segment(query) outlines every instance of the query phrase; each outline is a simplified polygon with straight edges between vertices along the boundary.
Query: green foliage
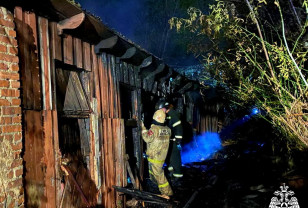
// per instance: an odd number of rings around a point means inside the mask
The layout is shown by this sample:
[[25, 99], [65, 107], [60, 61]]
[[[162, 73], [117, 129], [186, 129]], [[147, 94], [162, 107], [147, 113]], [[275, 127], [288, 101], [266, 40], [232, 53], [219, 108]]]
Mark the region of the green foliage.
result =
[[[281, 5], [278, 0], [272, 1], [261, 0], [255, 1], [258, 6], [254, 7], [246, 0], [246, 9], [246, 13], [237, 13], [237, 7], [233, 4], [229, 4], [224, 1], [217, 0], [215, 4], [210, 6], [210, 13], [207, 15], [197, 8], [188, 8], [188, 18], [180, 18], [174, 17], [169, 20], [170, 27], [175, 29], [179, 32], [188, 31], [196, 37], [191, 43], [191, 51], [197, 56], [202, 56], [205, 64], [205, 70], [211, 73], [211, 75], [230, 90], [233, 101], [239, 105], [245, 105], [254, 104], [266, 111], [272, 123], [286, 135], [286, 138], [293, 139], [308, 146], [308, 106], [307, 102], [308, 94], [307, 78], [308, 74], [307, 68], [307, 55], [308, 51], [304, 48], [302, 36], [306, 32], [308, 24], [308, 18], [304, 19], [305, 23], [300, 30], [292, 31], [292, 27], [285, 28], [286, 24], [283, 20], [283, 13], [285, 4]], [[271, 24], [266, 24], [260, 25], [260, 22], [270, 22], [265, 21], [267, 17], [261, 16], [267, 9], [271, 9], [275, 16]], [[308, 0], [304, 0], [303, 6], [306, 10], [305, 18], [308, 14]], [[208, 41], [200, 44], [204, 40]]]

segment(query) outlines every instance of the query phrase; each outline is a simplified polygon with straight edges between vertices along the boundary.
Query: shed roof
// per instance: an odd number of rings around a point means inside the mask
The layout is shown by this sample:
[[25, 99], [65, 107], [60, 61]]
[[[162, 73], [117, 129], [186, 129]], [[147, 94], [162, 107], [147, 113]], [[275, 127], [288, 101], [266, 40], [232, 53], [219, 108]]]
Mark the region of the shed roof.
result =
[[[118, 32], [105, 25], [99, 18], [84, 10], [77, 4], [73, 1], [67, 0], [5, 0], [0, 2], [0, 5], [6, 6], [12, 9], [16, 6], [21, 6], [25, 10], [33, 11], [39, 15], [48, 18], [49, 20], [58, 22], [72, 17], [83, 12], [85, 14], [85, 18], [80, 26], [74, 29], [64, 29], [64, 32], [72, 35], [90, 43], [98, 46], [97, 51], [99, 53], [99, 43], [110, 39], [116, 39], [115, 46], [106, 51], [121, 58], [126, 62], [130, 62], [135, 65], [147, 64], [142, 62], [147, 58], [151, 57], [153, 70], [154, 72], [159, 65], [163, 64], [163, 60], [152, 54], [124, 36]], [[165, 65], [164, 70], [157, 75], [158, 80], [166, 79], [166, 76], [171, 77], [182, 76], [167, 65]], [[147, 65], [145, 70], [149, 71], [149, 66]], [[134, 54], [131, 57], [129, 53]], [[170, 74], [170, 68], [172, 72]]]

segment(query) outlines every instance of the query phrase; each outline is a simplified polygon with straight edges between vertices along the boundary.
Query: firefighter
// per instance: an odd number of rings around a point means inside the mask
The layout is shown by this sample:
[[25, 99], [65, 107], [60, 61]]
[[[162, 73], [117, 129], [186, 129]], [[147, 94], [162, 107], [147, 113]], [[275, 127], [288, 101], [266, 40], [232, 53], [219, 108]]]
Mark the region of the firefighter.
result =
[[163, 168], [164, 163], [168, 152], [170, 136], [171, 136], [171, 129], [164, 125], [166, 115], [163, 110], [157, 110], [154, 114], [152, 123], [151, 127], [148, 131], [142, 122], [141, 124], [142, 130], [142, 136], [143, 140], [147, 143], [147, 151], [146, 153], [148, 157], [149, 167], [149, 172], [150, 178], [153, 182], [158, 184], [158, 187], [162, 195], [168, 196], [172, 196], [173, 192], [170, 185], [165, 176]]
[[179, 113], [173, 109], [173, 106], [164, 100], [162, 100], [157, 103], [156, 107], [157, 109], [161, 109], [167, 114], [167, 118], [166, 119], [168, 123], [168, 126], [171, 130], [172, 134], [171, 138], [171, 142], [169, 146], [169, 151], [167, 161], [168, 165], [168, 169], [171, 173], [172, 171], [172, 176], [178, 179], [183, 177], [182, 169], [181, 154], [182, 147], [181, 144], [183, 136], [183, 129], [180, 118]]

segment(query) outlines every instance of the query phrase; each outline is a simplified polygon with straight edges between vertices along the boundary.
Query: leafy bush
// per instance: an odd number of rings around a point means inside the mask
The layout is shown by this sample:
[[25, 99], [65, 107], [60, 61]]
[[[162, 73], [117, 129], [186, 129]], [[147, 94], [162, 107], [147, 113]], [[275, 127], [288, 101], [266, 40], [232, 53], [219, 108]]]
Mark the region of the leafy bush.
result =
[[[172, 29], [176, 28], [177, 32], [189, 31], [194, 35], [194, 39], [187, 48], [197, 56], [202, 57], [206, 74], [210, 71], [211, 77], [227, 89], [235, 103], [242, 106], [254, 104], [266, 112], [264, 118], [268, 118], [290, 141], [295, 141], [308, 147], [308, 106], [307, 99], [308, 95], [307, 72], [307, 49], [305, 45], [305, 35], [308, 24], [308, 0], [304, 0], [301, 8], [294, 8], [292, 0], [281, 3], [277, 0], [270, 1], [262, 0], [235, 4], [217, 0], [215, 4], [210, 6], [209, 15], [196, 8], [188, 8], [188, 18], [180, 18], [174, 17], [168, 21]], [[285, 18], [289, 22], [284, 22], [284, 16], [293, 14], [292, 18]], [[297, 24], [291, 20], [297, 19]], [[209, 79], [206, 75], [203, 79]]]

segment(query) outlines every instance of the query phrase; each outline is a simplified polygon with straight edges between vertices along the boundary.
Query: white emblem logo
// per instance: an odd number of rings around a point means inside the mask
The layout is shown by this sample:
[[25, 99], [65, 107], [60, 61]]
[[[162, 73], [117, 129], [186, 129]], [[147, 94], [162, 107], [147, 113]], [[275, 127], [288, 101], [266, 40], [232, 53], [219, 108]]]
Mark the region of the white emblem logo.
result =
[[276, 191], [275, 190], [274, 195], [281, 197], [280, 198], [279, 200], [278, 197], [272, 197], [269, 207], [270, 208], [300, 208], [296, 197], [291, 197], [295, 194], [294, 192], [290, 190], [290, 191], [287, 190], [289, 187], [284, 184], [282, 185], [284, 186], [280, 186], [281, 191]]

